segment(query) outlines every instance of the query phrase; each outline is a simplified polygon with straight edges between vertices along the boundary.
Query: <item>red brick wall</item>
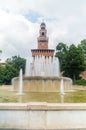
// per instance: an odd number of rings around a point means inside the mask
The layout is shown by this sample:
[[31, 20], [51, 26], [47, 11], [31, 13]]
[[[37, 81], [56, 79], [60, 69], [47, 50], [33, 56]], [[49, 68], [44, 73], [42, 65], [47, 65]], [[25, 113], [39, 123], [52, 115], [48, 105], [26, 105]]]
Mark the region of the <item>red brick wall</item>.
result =
[[43, 52], [42, 51], [40, 52], [35, 51], [33, 52], [32, 53], [33, 58], [35, 56], [53, 56], [54, 54], [55, 53], [51, 51], [50, 53], [49, 51]]

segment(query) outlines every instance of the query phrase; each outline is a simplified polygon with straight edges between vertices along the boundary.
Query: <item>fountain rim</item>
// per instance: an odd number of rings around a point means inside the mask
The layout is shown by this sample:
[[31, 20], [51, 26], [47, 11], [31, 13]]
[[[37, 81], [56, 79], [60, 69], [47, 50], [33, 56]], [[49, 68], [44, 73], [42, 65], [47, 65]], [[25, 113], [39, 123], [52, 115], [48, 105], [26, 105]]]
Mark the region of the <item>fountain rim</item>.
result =
[[53, 110], [57, 111], [56, 110], [58, 111], [65, 110], [86, 110], [86, 103], [54, 103], [40, 102], [30, 102], [26, 103], [0, 103], [0, 110], [51, 110], [49, 111]]
[[[58, 80], [56, 79], [61, 80], [61, 79], [66, 80], [70, 80], [72, 83], [72, 79], [68, 77], [64, 77], [52, 76], [53, 77], [49, 76], [23, 76], [23, 79], [36, 80]], [[19, 77], [15, 77], [11, 80], [18, 79], [19, 79]]]

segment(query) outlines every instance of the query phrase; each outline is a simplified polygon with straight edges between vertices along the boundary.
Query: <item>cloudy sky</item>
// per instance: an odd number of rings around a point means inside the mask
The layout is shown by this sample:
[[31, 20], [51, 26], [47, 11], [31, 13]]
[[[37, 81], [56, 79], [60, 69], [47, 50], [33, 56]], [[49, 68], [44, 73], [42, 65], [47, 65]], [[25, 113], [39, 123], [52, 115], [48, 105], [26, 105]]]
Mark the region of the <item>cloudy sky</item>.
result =
[[15, 55], [19, 55], [23, 57], [27, 57], [31, 55], [30, 50], [37, 47], [37, 38], [39, 34], [39, 30], [40, 24], [42, 22], [43, 18], [45, 22], [47, 27], [47, 31], [49, 39], [49, 48], [54, 48], [54, 50], [58, 42], [63, 42], [67, 44], [72, 44], [72, 43], [76, 44], [80, 43], [80, 41], [86, 38], [86, 0], [0, 0], [0, 48], [3, 52], [1, 56], [2, 59], [7, 59], [5, 58], [11, 57]]

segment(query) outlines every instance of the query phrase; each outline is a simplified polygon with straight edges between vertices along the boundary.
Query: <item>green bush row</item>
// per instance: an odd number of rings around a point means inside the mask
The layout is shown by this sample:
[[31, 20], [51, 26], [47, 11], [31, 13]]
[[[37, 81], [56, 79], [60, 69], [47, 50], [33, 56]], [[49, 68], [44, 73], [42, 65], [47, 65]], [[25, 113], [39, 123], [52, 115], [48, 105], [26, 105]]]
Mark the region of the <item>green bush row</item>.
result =
[[77, 80], [73, 83], [76, 85], [81, 85], [86, 86], [86, 80], [82, 79], [78, 80]]

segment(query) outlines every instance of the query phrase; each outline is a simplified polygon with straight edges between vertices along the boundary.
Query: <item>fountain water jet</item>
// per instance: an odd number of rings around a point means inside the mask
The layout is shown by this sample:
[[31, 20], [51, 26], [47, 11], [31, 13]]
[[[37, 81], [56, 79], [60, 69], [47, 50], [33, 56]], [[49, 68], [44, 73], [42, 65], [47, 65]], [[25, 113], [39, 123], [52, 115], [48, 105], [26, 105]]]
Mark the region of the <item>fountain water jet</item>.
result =
[[30, 72], [31, 68], [30, 69], [31, 65], [30, 65], [32, 61], [32, 58], [26, 58], [26, 67], [25, 72], [25, 76], [30, 76], [31, 74], [31, 70]]
[[[42, 57], [34, 57], [36, 58], [32, 60], [30, 64], [30, 62], [26, 61], [26, 73], [25, 76], [40, 76], [51, 77], [55, 77], [53, 76], [58, 77], [60, 77], [60, 71], [59, 62], [58, 58], [48, 57], [45, 58], [45, 56], [40, 56]], [[27, 69], [28, 68], [29, 66], [29, 69]], [[27, 64], [29, 63], [29, 65]]]
[[23, 78], [22, 69], [20, 69], [19, 76], [19, 84], [18, 93], [16, 94], [21, 95], [23, 94]]
[[63, 95], [64, 95], [64, 81], [62, 77], [60, 87], [60, 94]]

